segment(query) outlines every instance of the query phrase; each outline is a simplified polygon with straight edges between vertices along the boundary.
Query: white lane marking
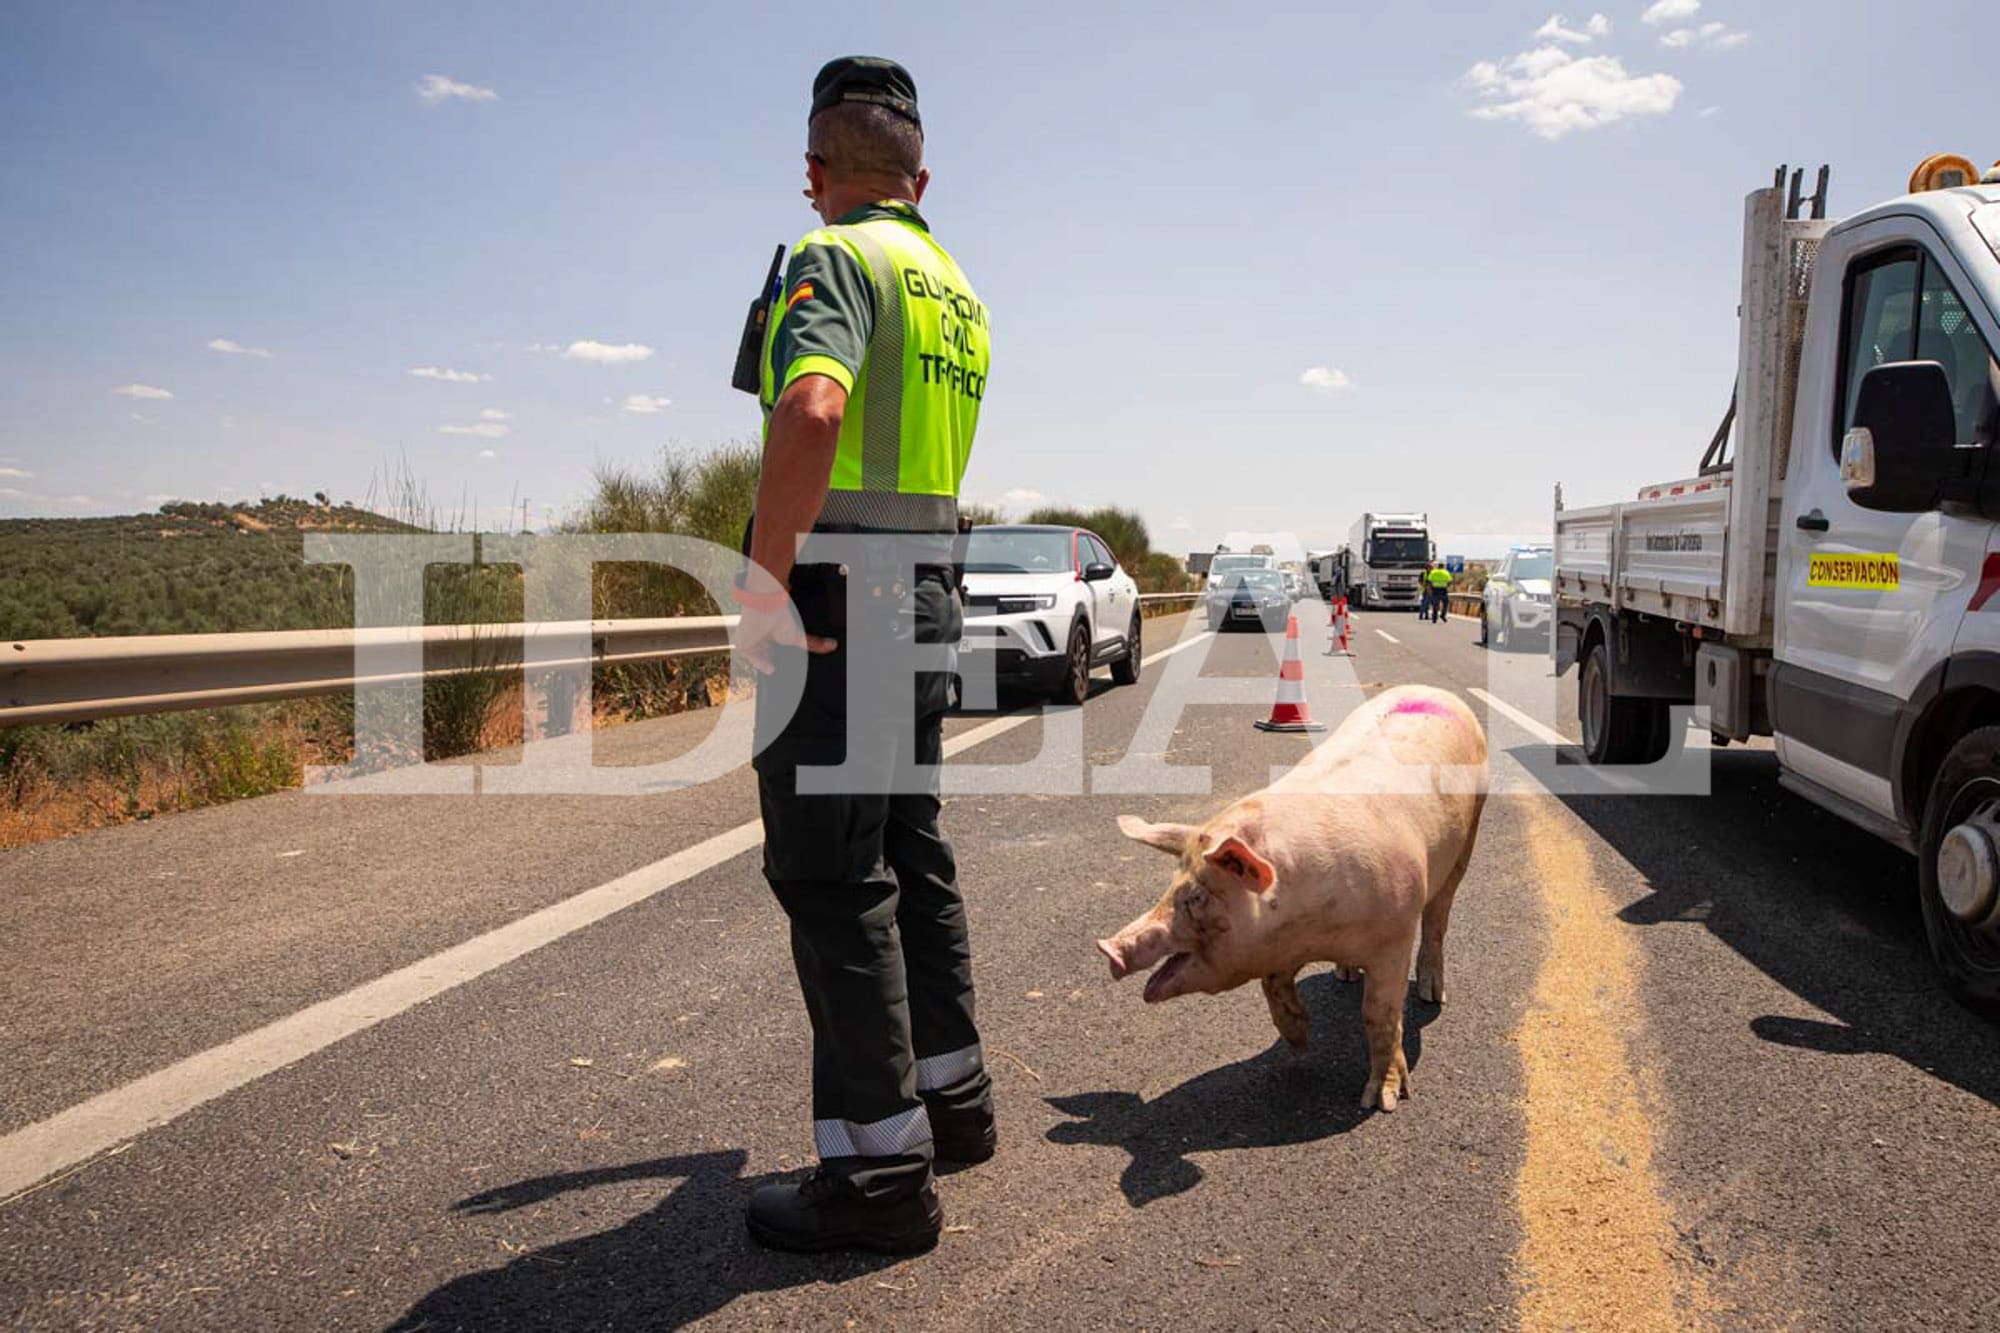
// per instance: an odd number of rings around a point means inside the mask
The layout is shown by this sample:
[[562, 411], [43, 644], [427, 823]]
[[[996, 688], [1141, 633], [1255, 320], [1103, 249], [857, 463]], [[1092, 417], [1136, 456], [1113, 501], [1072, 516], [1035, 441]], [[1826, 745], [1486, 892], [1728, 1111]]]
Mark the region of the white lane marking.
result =
[[1374, 630], [1381, 638], [1393, 644], [1400, 644], [1400, 640], [1386, 631], [1378, 628]]
[[[0, 1206], [53, 1175], [86, 1162], [191, 1110], [690, 879], [762, 844], [762, 820], [752, 820], [662, 859], [97, 1096], [0, 1138]], [[945, 741], [944, 754], [957, 754], [1036, 719], [1039, 713], [1023, 713], [989, 721]], [[1202, 631], [1140, 661], [1146, 666], [1213, 637]]]
[[1531, 735], [1548, 744], [1558, 746], [1572, 746], [1575, 742], [1515, 707], [1498, 698], [1486, 690], [1476, 687], [1469, 687], [1468, 692], [1508, 718]]

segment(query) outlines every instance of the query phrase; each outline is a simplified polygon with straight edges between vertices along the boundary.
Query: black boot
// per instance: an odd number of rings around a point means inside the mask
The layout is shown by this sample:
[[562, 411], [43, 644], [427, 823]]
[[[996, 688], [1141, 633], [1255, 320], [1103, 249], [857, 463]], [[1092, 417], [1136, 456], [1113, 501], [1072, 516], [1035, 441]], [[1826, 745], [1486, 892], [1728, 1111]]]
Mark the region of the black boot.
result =
[[935, 1159], [941, 1164], [974, 1165], [988, 1161], [995, 1155], [997, 1144], [997, 1126], [990, 1104], [962, 1110], [949, 1109], [926, 1097], [932, 1133]]
[[927, 1178], [918, 1194], [880, 1201], [864, 1199], [846, 1177], [820, 1168], [802, 1182], [765, 1185], [753, 1192], [746, 1219], [751, 1236], [768, 1247], [796, 1253], [812, 1253], [840, 1249], [863, 1249], [886, 1254], [924, 1253], [936, 1244], [942, 1228], [942, 1210], [931, 1182]]

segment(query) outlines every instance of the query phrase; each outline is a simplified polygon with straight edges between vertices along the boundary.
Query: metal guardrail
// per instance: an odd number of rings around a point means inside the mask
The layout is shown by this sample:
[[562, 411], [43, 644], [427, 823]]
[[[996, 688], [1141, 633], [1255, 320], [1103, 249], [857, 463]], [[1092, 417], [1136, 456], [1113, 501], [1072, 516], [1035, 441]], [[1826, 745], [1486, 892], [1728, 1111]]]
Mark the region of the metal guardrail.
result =
[[360, 684], [381, 685], [477, 670], [519, 669], [526, 647], [538, 668], [637, 662], [726, 650], [734, 616], [707, 617], [183, 635], [27, 640], [0, 645], [0, 727], [78, 721], [129, 715], [270, 701], [343, 692]]
[[[152, 636], [24, 640], [0, 643], [0, 727], [76, 722], [122, 716], [283, 700], [344, 692], [358, 685], [384, 685], [481, 670], [519, 670], [526, 656], [538, 668], [616, 665], [727, 651], [735, 615], [702, 617]], [[1197, 599], [1197, 593], [1141, 594], [1141, 602], [1152, 605]]]

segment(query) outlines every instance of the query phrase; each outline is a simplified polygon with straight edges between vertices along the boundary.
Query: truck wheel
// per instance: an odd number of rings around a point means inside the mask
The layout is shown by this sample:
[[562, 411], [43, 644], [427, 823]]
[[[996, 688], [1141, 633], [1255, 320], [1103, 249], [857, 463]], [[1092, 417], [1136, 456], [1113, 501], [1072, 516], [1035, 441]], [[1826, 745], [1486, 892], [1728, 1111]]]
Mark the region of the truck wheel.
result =
[[1592, 765], [1639, 764], [1651, 762], [1663, 755], [1671, 737], [1661, 715], [1668, 711], [1663, 701], [1617, 696], [1610, 691], [1609, 647], [1601, 640], [1593, 645], [1584, 661], [1578, 684], [1578, 713], [1582, 726], [1585, 756]]
[[1073, 626], [1066, 651], [1064, 671], [1053, 697], [1056, 702], [1076, 706], [1082, 705], [1088, 697], [1091, 660], [1091, 640], [1086, 620], [1080, 619]]
[[1920, 905], [1930, 947], [1947, 989], [1964, 1005], [1989, 1017], [2000, 1017], [2000, 914], [1993, 910], [2000, 883], [2000, 768], [2000, 727], [1985, 727], [1965, 735], [1947, 754], [1931, 786], [1919, 839]]
[[1114, 682], [1120, 685], [1129, 685], [1137, 683], [1140, 677], [1142, 662], [1142, 614], [1135, 612], [1129, 628], [1126, 640], [1126, 655], [1111, 666], [1111, 674]]

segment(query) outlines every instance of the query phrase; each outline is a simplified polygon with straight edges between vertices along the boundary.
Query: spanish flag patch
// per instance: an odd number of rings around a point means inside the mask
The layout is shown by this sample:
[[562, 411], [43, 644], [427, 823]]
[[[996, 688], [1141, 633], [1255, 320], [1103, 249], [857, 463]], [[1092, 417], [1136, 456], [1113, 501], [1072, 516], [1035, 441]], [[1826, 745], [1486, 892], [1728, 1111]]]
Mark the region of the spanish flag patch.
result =
[[813, 284], [809, 280], [800, 283], [788, 296], [786, 304], [788, 310], [802, 302], [814, 299], [815, 294]]

